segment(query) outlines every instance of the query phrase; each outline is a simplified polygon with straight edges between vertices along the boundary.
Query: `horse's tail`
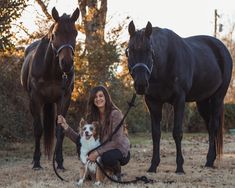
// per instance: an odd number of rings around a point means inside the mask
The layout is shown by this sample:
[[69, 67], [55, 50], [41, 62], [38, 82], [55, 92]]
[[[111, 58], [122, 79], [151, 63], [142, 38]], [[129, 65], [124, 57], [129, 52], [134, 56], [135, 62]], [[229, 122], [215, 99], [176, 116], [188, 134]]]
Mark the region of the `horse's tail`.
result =
[[51, 157], [53, 145], [54, 143], [54, 137], [55, 113], [55, 108], [54, 104], [50, 103], [44, 105], [43, 113], [43, 117], [44, 133], [44, 145], [45, 155], [49, 158]]
[[224, 106], [222, 103], [221, 110], [219, 121], [219, 126], [217, 130], [215, 142], [216, 146], [216, 154], [219, 160], [220, 160], [223, 153], [223, 140], [224, 124]]
[[[220, 43], [221, 44], [216, 46], [219, 47], [218, 53], [215, 52], [216, 56], [217, 54], [217, 59], [219, 59], [222, 76], [222, 80], [223, 80], [220, 90], [220, 96], [225, 96], [229, 86], [231, 80], [232, 74], [233, 61], [230, 53], [226, 46], [220, 41], [219, 40]], [[219, 121], [219, 127], [216, 134], [216, 154], [218, 158], [219, 159], [220, 159], [223, 153], [223, 140], [224, 122], [224, 104], [222, 100]]]

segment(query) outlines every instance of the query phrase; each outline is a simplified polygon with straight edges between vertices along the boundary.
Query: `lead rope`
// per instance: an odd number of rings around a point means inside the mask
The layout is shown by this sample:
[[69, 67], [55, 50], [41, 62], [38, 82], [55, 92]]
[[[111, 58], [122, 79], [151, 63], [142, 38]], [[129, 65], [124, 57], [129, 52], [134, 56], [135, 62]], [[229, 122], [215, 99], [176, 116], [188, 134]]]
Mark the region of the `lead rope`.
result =
[[[61, 104], [61, 109], [60, 107], [61, 111], [63, 108], [64, 100], [66, 85], [67, 77], [66, 73], [63, 73], [62, 78], [62, 89]], [[56, 152], [58, 145], [57, 147], [57, 142], [55, 148], [53, 155], [53, 162], [52, 160], [53, 165], [53, 169], [58, 178], [62, 181], [68, 182], [68, 180], [63, 179], [59, 174], [55, 165]], [[59, 131], [60, 130], [58, 134], [60, 134], [61, 128], [60, 126], [59, 129], [60, 127]]]
[[149, 179], [145, 176], [137, 177], [134, 178], [136, 179], [125, 181], [121, 181], [117, 180], [112, 177], [108, 175], [102, 166], [97, 160], [96, 162], [97, 166], [98, 166], [104, 175], [110, 180], [116, 183], [125, 184], [136, 183], [140, 181], [144, 182], [145, 184], [150, 183], [154, 183], [155, 181], [156, 180]]

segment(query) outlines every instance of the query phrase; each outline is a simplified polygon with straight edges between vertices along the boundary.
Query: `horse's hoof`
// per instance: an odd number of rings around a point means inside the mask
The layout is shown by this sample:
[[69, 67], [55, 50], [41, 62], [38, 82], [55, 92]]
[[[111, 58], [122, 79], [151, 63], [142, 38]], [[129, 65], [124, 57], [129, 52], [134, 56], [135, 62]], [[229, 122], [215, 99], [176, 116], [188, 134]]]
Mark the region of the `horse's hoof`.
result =
[[205, 165], [205, 168], [215, 169], [216, 167], [214, 165], [210, 166], [212, 165]]
[[185, 173], [183, 169], [184, 168], [179, 168], [181, 169], [176, 169], [175, 173], [179, 175], [184, 175]]
[[146, 171], [152, 173], [156, 173], [156, 168], [151, 167]]
[[205, 167], [211, 168], [215, 168], [213, 164], [214, 163], [206, 162]]
[[58, 165], [57, 168], [58, 170], [65, 171], [65, 167], [64, 169], [63, 165]]
[[35, 170], [42, 170], [43, 168], [39, 165], [34, 165], [32, 169]]
[[178, 175], [185, 175], [185, 174], [184, 170], [183, 172], [176, 172], [178, 171], [174, 172]]

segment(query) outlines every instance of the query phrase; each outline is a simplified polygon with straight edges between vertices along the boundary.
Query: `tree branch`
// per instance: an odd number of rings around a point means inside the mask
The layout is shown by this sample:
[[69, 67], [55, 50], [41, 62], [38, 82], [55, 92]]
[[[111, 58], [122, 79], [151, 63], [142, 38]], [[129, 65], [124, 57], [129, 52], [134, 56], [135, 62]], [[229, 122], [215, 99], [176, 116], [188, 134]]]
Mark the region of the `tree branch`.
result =
[[50, 21], [52, 18], [52, 17], [47, 10], [47, 8], [43, 1], [41, 0], [35, 0], [39, 5], [41, 8], [43, 12]]

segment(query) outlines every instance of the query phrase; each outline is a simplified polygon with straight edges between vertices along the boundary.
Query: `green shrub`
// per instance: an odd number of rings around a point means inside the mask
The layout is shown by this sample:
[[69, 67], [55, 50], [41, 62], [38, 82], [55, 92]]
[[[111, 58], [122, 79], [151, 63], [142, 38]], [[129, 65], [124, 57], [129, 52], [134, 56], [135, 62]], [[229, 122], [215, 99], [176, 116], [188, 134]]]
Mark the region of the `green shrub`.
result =
[[235, 128], [235, 104], [227, 104], [225, 105], [224, 122], [224, 126], [226, 130], [233, 128]]

